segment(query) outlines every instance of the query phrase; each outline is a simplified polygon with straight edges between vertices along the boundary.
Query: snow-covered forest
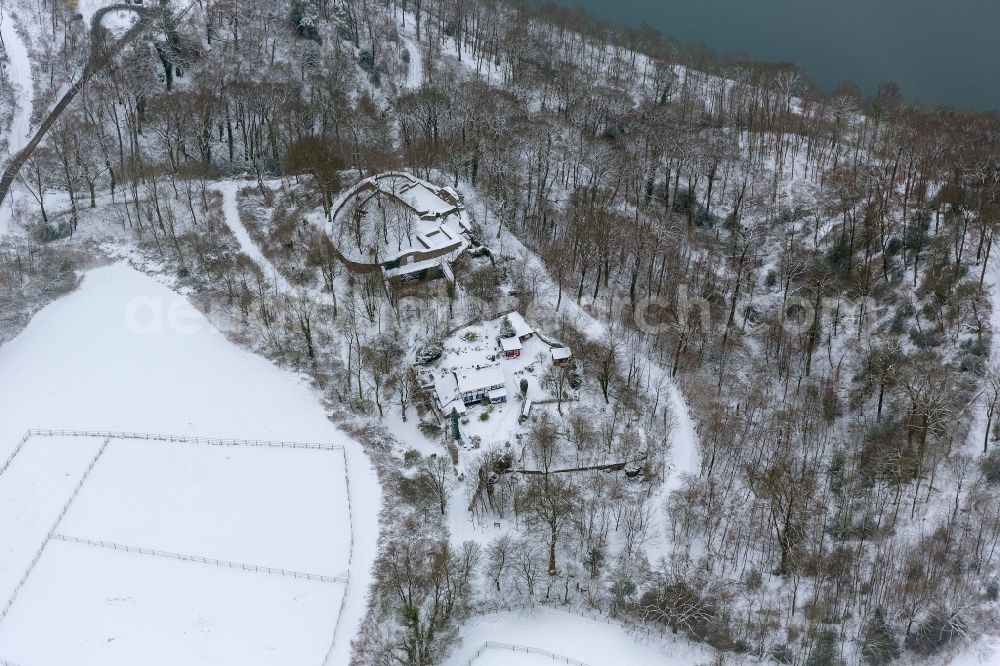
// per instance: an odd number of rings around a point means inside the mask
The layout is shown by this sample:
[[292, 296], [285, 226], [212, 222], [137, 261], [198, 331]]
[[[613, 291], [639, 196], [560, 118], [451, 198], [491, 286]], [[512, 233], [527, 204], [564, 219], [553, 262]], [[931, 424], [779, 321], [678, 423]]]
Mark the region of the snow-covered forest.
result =
[[557, 8], [489, 0], [174, 0], [105, 4], [93, 0], [0, 0], [0, 344], [18, 336], [38, 310], [77, 287], [84, 272], [112, 261], [127, 262], [184, 295], [232, 341], [306, 378], [333, 421], [363, 444], [382, 491], [379, 531], [364, 619], [341, 636], [358, 666], [465, 664], [483, 640], [524, 645], [515, 627], [491, 638], [484, 616], [544, 604], [555, 626], [605, 619], [621, 629], [597, 651], [577, 657], [595, 666], [643, 658], [613, 644], [615, 635], [683, 642], [684, 663], [884, 664], [937, 663], [973, 649], [996, 632], [1000, 574], [1000, 351], [991, 343], [1000, 319], [1000, 275], [994, 238], [1000, 226], [1000, 120], [994, 115], [912, 107], [891, 83], [867, 100], [848, 84], [828, 95], [811, 87], [792, 66], [730, 61]]

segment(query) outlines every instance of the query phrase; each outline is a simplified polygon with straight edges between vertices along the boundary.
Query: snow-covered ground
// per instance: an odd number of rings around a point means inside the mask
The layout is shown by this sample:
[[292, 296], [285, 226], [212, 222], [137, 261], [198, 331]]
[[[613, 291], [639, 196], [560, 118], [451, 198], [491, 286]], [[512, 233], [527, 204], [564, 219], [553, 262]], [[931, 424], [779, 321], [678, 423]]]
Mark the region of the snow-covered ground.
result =
[[291, 293], [291, 287], [285, 278], [263, 254], [258, 245], [254, 242], [242, 221], [238, 211], [237, 196], [239, 191], [244, 185], [237, 181], [221, 181], [214, 188], [223, 196], [223, 210], [225, 222], [237, 239], [244, 254], [255, 261], [269, 279], [273, 280], [279, 289], [287, 293]]
[[73, 543], [51, 541], [0, 629], [0, 655], [16, 663], [61, 666], [203, 665], [277, 666], [321, 664], [326, 652], [344, 588], [343, 584], [308, 581], [138, 555]]
[[[366, 597], [375, 551], [380, 494], [377, 479], [361, 448], [328, 420], [324, 410], [307, 383], [227, 341], [189, 302], [142, 273], [120, 264], [89, 271], [78, 290], [43, 309], [20, 335], [0, 348], [0, 460], [6, 460], [29, 427], [155, 432], [210, 437], [303, 441], [345, 445], [355, 533], [350, 583], [337, 642], [327, 664], [348, 664], [351, 638], [366, 610]], [[340, 603], [330, 591], [344, 586], [238, 571], [231, 572], [207, 565], [109, 553], [123, 558], [121, 567], [109, 563], [105, 549], [51, 542], [0, 630], [0, 657], [33, 664], [85, 663], [94, 647], [74, 642], [103, 627], [138, 631], [139, 618], [150, 620], [142, 626], [162, 629], [156, 638], [134, 632], [126, 645], [144, 645], [139, 662], [146, 664], [186, 664], [309, 663], [282, 649], [306, 649], [304, 635], [322, 627], [323, 654], [331, 639]], [[315, 496], [317, 504], [311, 508], [323, 534], [318, 543], [343, 548], [349, 537], [341, 501]], [[260, 502], [301, 489], [295, 480], [302, 467], [280, 468], [289, 458], [272, 459], [269, 471], [274, 481], [257, 479], [243, 489]], [[152, 458], [143, 472], [148, 486], [183, 477], [184, 470], [158, 468]], [[94, 469], [94, 479], [119, 496], [140, 484], [141, 479], [100, 479], [103, 460]], [[172, 573], [182, 571], [195, 576], [238, 575], [216, 587], [183, 583]], [[105, 632], [100, 664], [121, 663], [113, 632]], [[123, 522], [112, 527], [133, 532], [147, 528], [130, 512], [141, 504], [117, 512]], [[68, 553], [68, 547], [107, 564], [96, 566], [50, 553]], [[50, 645], [30, 647], [22, 637], [27, 628], [48, 637]], [[304, 590], [295, 587], [302, 582], [327, 593], [321, 609]], [[71, 628], [77, 638], [52, 636], [52, 627], [72, 624], [71, 617], [82, 623]], [[64, 639], [81, 650], [81, 658], [66, 659], [57, 644]], [[262, 545], [261, 557], [288, 553], [295, 545]], [[234, 459], [187, 472], [216, 475], [219, 466], [248, 464]], [[33, 589], [37, 583], [58, 591], [59, 604]], [[221, 653], [217, 650], [238, 634], [252, 639]], [[344, 484], [336, 469], [328, 469], [333, 488]], [[169, 642], [184, 627], [191, 628], [179, 646]], [[0, 492], [15, 472], [14, 463], [0, 479]], [[76, 458], [63, 461], [72, 476], [79, 468]], [[290, 618], [296, 626], [275, 625], [268, 618]], [[268, 650], [249, 659], [248, 645]], [[221, 455], [244, 456], [243, 452], [220, 447]], [[284, 527], [283, 537], [299, 538], [295, 528]], [[49, 506], [43, 502], [30, 502], [26, 512]], [[60, 494], [66, 487], [62, 481], [47, 494]], [[250, 610], [260, 603], [267, 605], [259, 617]], [[184, 525], [176, 517], [170, 521], [178, 534]], [[311, 480], [323, 474], [323, 469], [307, 472]], [[71, 576], [81, 587], [63, 585]], [[232, 536], [240, 527], [234, 525], [224, 528]], [[135, 615], [122, 610], [135, 602]], [[187, 498], [166, 498], [184, 506]], [[87, 484], [78, 499], [86, 500]], [[225, 618], [213, 615], [226, 608]], [[18, 513], [13, 521], [30, 518]], [[295, 456], [300, 450], [280, 451]]]
[[106, 13], [102, 18], [101, 25], [112, 33], [116, 38], [122, 36], [137, 23], [139, 19], [139, 15], [133, 11], [120, 10]]
[[[34, 92], [30, 60], [27, 48], [16, 28], [16, 16], [10, 12], [9, 7], [3, 6], [0, 10], [0, 31], [8, 58], [6, 69], [7, 75], [14, 89], [14, 96], [17, 102], [10, 127], [1, 129], [6, 132], [7, 144], [7, 154], [0, 154], [0, 163], [6, 164], [7, 160], [22, 149], [31, 137], [31, 118]], [[13, 218], [14, 195], [13, 191], [0, 209], [0, 237], [10, 232]]]
[[[30, 446], [25, 446], [0, 476], [0, 539], [0, 610], [4, 607], [59, 515], [66, 501], [99, 448], [100, 440], [79, 438], [52, 438], [33, 440]], [[0, 459], [0, 465], [9, 458], [6, 453]]]
[[[1000, 331], [1000, 259], [995, 251], [990, 259], [985, 277], [984, 284], [990, 295], [991, 313], [990, 321], [991, 331]], [[984, 399], [987, 387], [977, 396], [977, 400], [970, 404], [969, 408], [974, 410], [969, 431], [967, 446], [972, 454], [981, 453], [987, 427], [985, 415], [985, 408]], [[995, 367], [1000, 367], [1000, 338], [995, 336], [990, 351], [990, 364]]]
[[[602, 621], [546, 607], [537, 607], [531, 610], [504, 612], [473, 618], [462, 629], [462, 643], [445, 661], [443, 666], [466, 666], [485, 642], [511, 643], [540, 649], [583, 662], [591, 666], [614, 666], [620, 664], [631, 666], [694, 666], [711, 663], [712, 654], [706, 649], [676, 641], [665, 642], [658, 638], [632, 634], [613, 622]], [[537, 656], [500, 650], [488, 649], [472, 662], [474, 666], [531, 666], [542, 663]], [[549, 657], [541, 659], [550, 664], [558, 662]]]
[[342, 451], [192, 444], [155, 441], [112, 440], [60, 525], [60, 534], [332, 577], [348, 569], [349, 524]]
[[545, 665], [550, 666], [554, 663], [558, 663], [562, 661], [543, 654], [523, 652], [518, 648], [506, 649], [489, 647], [471, 663], [475, 666], [540, 666]]
[[[1000, 666], [1000, 637], [991, 636], [958, 657], [952, 662], [951, 666]], [[985, 283], [990, 295], [991, 308], [991, 331], [1000, 331], [1000, 260], [994, 253], [987, 271]], [[983, 399], [973, 401], [970, 408], [975, 410], [966, 447], [974, 455], [980, 455], [987, 427]], [[995, 336], [990, 352], [990, 362], [995, 367], [1000, 367], [1000, 341]]]
[[950, 666], [1000, 666], [1000, 638], [994, 637], [985, 640], [973, 648], [966, 651], [955, 658], [950, 662]]
[[86, 25], [89, 26], [94, 13], [99, 9], [104, 6], [116, 3], [111, 0], [80, 0], [77, 5], [77, 10], [81, 16]]
[[406, 89], [411, 90], [417, 89], [422, 85], [424, 76], [423, 61], [423, 54], [419, 44], [412, 35], [413, 31], [409, 30], [409, 35], [403, 37], [403, 41], [409, 55], [409, 59], [407, 76], [404, 85]]
[[[670, 492], [680, 487], [686, 475], [700, 475], [701, 465], [697, 430], [686, 401], [678, 386], [669, 375], [669, 370], [661, 366], [652, 358], [647, 358], [646, 363], [649, 373], [649, 386], [661, 385], [665, 387], [672, 419], [672, 429], [670, 435], [670, 450], [667, 457], [668, 472], [658, 495], [661, 504]], [[532, 274], [537, 298], [533, 308], [535, 316], [547, 315], [552, 318], [565, 317], [592, 339], [601, 339], [616, 334], [615, 322], [606, 322], [599, 319], [573, 299], [571, 294], [564, 293], [560, 302], [558, 298], [559, 290], [553, 278], [539, 257], [528, 249], [506, 228], [501, 235], [501, 250], [523, 264]], [[666, 511], [658, 511], [655, 515], [660, 523], [657, 538], [647, 547], [651, 561], [670, 552]], [[483, 206], [473, 192], [467, 189], [463, 191], [468, 209], [479, 208]], [[540, 330], [554, 330], [554, 326], [541, 322]], [[489, 219], [485, 212], [480, 219]], [[555, 309], [558, 300], [561, 309]]]
[[8, 59], [6, 71], [13, 87], [17, 104], [9, 131], [7, 149], [8, 156], [18, 153], [30, 139], [33, 90], [31, 67], [27, 48], [16, 28], [17, 16], [5, 8], [0, 8], [0, 30]]

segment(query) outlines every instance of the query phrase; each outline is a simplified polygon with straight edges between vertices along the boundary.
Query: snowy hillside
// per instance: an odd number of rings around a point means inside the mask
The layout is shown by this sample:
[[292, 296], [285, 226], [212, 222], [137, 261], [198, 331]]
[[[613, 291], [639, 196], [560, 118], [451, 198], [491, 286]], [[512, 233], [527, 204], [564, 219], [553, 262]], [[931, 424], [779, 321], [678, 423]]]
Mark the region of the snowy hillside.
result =
[[731, 62], [557, 8], [497, 1], [307, 0], [111, 3], [0, 0], [4, 60], [0, 84], [0, 526], [10, 538], [0, 548], [0, 658], [22, 666], [121, 663], [401, 665], [578, 664], [933, 664], [991, 654], [1000, 597], [1000, 282], [995, 244], [1000, 203], [1000, 133], [995, 116], [912, 106], [889, 84], [868, 100], [847, 84], [829, 95], [813, 89], [792, 65]]

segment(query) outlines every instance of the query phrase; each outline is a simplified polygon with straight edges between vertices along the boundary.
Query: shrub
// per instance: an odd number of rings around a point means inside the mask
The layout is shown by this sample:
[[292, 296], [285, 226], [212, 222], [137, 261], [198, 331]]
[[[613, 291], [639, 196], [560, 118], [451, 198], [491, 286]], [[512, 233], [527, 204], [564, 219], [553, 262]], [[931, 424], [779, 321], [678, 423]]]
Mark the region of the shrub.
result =
[[505, 315], [501, 320], [500, 333], [500, 337], [507, 338], [514, 337], [515, 333], [514, 327], [510, 321], [508, 316]]
[[439, 341], [431, 341], [417, 348], [415, 355], [416, 362], [420, 364], [426, 364], [434, 361], [440, 358], [443, 353], [443, 344]]
[[794, 660], [794, 653], [790, 647], [784, 644], [776, 644], [770, 649], [771, 656], [778, 664], [792, 664]]
[[837, 656], [837, 636], [835, 632], [831, 630], [824, 630], [817, 639], [813, 648], [805, 662], [805, 666], [837, 666], [842, 663]]
[[890, 238], [890, 240], [886, 248], [886, 253], [889, 257], [893, 257], [900, 253], [903, 244], [900, 238], [895, 236]]
[[745, 575], [744, 584], [749, 592], [758, 592], [763, 586], [763, 578], [761, 573], [757, 569], [752, 569]]
[[846, 271], [850, 265], [851, 256], [852, 256], [851, 250], [846, 240], [843, 240], [836, 243], [827, 253], [826, 257], [829, 264], [835, 271], [840, 272]]
[[366, 72], [371, 73], [375, 71], [375, 59], [371, 50], [364, 49], [359, 52], [357, 60], [360, 67]]
[[72, 236], [73, 228], [70, 222], [61, 219], [61, 221], [51, 222], [39, 225], [34, 231], [34, 237], [40, 243], [48, 243], [68, 238]]
[[898, 643], [891, 628], [885, 618], [882, 609], [878, 608], [865, 625], [862, 638], [861, 652], [865, 662], [878, 666], [887, 664], [899, 657], [900, 651]]
[[981, 459], [980, 466], [985, 479], [990, 483], [1000, 483], [1000, 448], [994, 447]]
[[931, 613], [927, 620], [918, 626], [916, 630], [905, 639], [905, 647], [922, 656], [930, 656], [938, 653], [950, 642], [965, 631], [967, 624], [962, 616], [942, 609]]
[[485, 411], [480, 414], [479, 419], [479, 420], [483, 422], [487, 421], [490, 417], [490, 413]]
[[520, 391], [522, 395], [526, 395], [528, 391], [529, 385], [527, 378], [522, 378], [519, 383]]
[[300, 36], [309, 39], [318, 41], [319, 37], [317, 26], [319, 18], [317, 9], [312, 3], [305, 0], [293, 0], [290, 10], [289, 20]]
[[441, 434], [442, 430], [441, 426], [436, 423], [426, 421], [422, 421], [418, 424], [418, 428], [422, 434], [429, 438], [435, 438]]

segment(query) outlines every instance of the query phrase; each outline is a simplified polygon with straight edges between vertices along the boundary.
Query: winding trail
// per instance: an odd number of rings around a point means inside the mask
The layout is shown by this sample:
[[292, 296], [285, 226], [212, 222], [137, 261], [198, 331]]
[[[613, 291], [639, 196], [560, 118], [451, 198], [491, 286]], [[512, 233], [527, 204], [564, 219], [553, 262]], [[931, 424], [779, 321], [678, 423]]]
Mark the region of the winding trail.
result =
[[17, 16], [0, 7], [0, 33], [9, 62], [6, 71], [14, 90], [15, 98], [15, 108], [8, 135], [7, 156], [14, 155], [22, 149], [30, 137], [33, 99], [34, 92], [31, 65], [27, 48], [15, 25]]
[[[22, 150], [30, 137], [34, 90], [31, 66], [27, 48], [16, 27], [16, 16], [5, 7], [0, 7], [0, 34], [8, 59], [6, 73], [14, 91], [15, 106], [7, 137], [6, 153], [1, 156], [6, 160]], [[13, 199], [7, 208], [3, 208], [0, 200], [0, 238], [11, 231], [13, 219]]]
[[[653, 541], [644, 546], [652, 562], [672, 554], [673, 547], [670, 527], [664, 504], [670, 493], [682, 487], [687, 477], [701, 475], [701, 461], [699, 440], [695, 422], [684, 396], [668, 368], [663, 367], [647, 354], [644, 354], [649, 387], [660, 386], [669, 404], [672, 423], [666, 469], [663, 482], [654, 496], [656, 534]], [[562, 293], [560, 313], [555, 308], [558, 289], [554, 278], [540, 258], [507, 229], [503, 229], [501, 247], [502, 252], [518, 256], [519, 260], [534, 268], [538, 296], [536, 317], [542, 317], [545, 312], [556, 318], [564, 316], [573, 321], [588, 338], [595, 341], [614, 334], [618, 330], [614, 325], [591, 313], [573, 298], [573, 294]], [[473, 201], [466, 191], [467, 208], [482, 207], [482, 201]], [[490, 219], [490, 227], [494, 236], [496, 227]]]
[[237, 195], [241, 185], [239, 181], [220, 181], [212, 187], [223, 196], [223, 209], [225, 222], [237, 239], [243, 252], [255, 262], [274, 283], [279, 290], [290, 294], [295, 292], [286, 279], [263, 253], [251, 236], [240, 218], [237, 202]]
[[404, 84], [404, 88], [408, 90], [413, 90], [417, 89], [422, 85], [424, 76], [424, 68], [423, 57], [418, 41], [406, 35], [403, 39], [410, 57], [407, 78]]
[[[122, 4], [116, 4], [101, 8], [93, 14], [91, 26], [91, 52], [87, 63], [76, 82], [70, 86], [40, 124], [32, 138], [9, 160], [0, 180], [0, 206], [2, 206], [19, 171], [60, 116], [93, 76], [101, 71], [136, 37], [145, 31], [158, 11], [141, 6]], [[119, 39], [109, 44], [110, 33], [101, 24], [103, 17], [111, 11], [132, 11], [139, 16], [138, 22]]]

